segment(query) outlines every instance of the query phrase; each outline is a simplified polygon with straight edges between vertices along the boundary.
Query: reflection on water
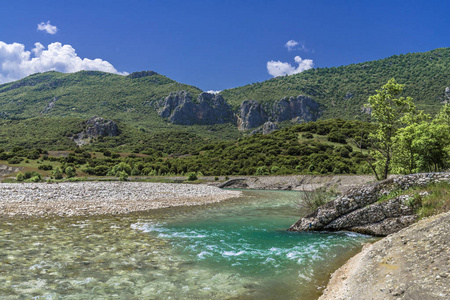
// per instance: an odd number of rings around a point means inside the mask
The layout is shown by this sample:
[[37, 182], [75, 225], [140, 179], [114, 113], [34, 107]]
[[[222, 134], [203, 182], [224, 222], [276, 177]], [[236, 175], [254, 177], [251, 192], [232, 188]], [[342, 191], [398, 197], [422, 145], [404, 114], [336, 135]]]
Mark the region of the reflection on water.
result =
[[174, 208], [120, 217], [102, 217], [22, 221], [11, 221], [0, 224], [0, 299], [163, 299], [232, 299], [269, 299], [282, 297], [283, 299], [314, 298], [331, 270], [360, 248], [361, 244], [369, 240], [366, 236], [347, 233], [324, 234], [292, 233], [284, 230], [297, 220], [295, 206], [298, 193], [292, 192], [247, 191], [244, 198], [201, 207]]

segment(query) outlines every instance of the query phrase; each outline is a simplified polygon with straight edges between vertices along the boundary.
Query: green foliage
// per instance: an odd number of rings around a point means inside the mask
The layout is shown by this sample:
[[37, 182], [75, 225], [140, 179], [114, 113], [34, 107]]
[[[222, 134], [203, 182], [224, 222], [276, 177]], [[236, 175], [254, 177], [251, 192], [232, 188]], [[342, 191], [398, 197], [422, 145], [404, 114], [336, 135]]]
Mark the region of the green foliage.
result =
[[120, 171], [117, 175], [118, 176], [120, 181], [127, 181], [128, 179], [128, 173], [124, 171]]
[[42, 170], [52, 170], [53, 168], [53, 166], [49, 164], [43, 164], [37, 167], [39, 168], [37, 169]]
[[76, 175], [76, 171], [74, 167], [70, 166], [66, 167], [64, 172], [67, 176], [68, 178], [75, 177]]
[[131, 174], [131, 170], [132, 170], [130, 165], [124, 162], [120, 162], [120, 163], [114, 166], [107, 174], [109, 176], [120, 176], [120, 172], [124, 172], [129, 175]]
[[21, 157], [14, 156], [8, 159], [8, 164], [19, 164], [22, 160], [23, 162], [23, 158]]
[[327, 191], [324, 189], [318, 189], [313, 191], [307, 192], [302, 192], [300, 197], [296, 205], [296, 206], [300, 213], [302, 217], [306, 216], [312, 213], [318, 209], [321, 206], [332, 200], [336, 197], [336, 192], [332, 191]]
[[198, 177], [196, 173], [195, 172], [191, 172], [187, 174], [187, 180], [190, 181], [194, 181], [198, 179]]
[[220, 94], [236, 109], [245, 99], [252, 99], [261, 103], [271, 103], [284, 97], [296, 97], [300, 95], [310, 96], [322, 106], [323, 110], [322, 119], [338, 118], [367, 120], [369, 116], [362, 112], [364, 105], [371, 94], [391, 78], [395, 78], [400, 82], [404, 83], [409, 95], [415, 99], [418, 107], [429, 113], [434, 113], [438, 111], [440, 105], [438, 100], [444, 100], [444, 90], [448, 85], [448, 78], [450, 74], [450, 48], [441, 48], [427, 52], [396, 55], [383, 59], [338, 67], [311, 69], [294, 75], [277, 77], [269, 80], [222, 91]]
[[371, 109], [372, 116], [377, 126], [376, 131], [368, 135], [373, 141], [373, 148], [375, 152], [373, 157], [375, 161], [372, 167], [377, 179], [386, 179], [390, 170], [393, 153], [396, 143], [395, 137], [400, 127], [404, 124], [406, 119], [411, 119], [411, 115], [416, 114], [416, 109], [411, 97], [398, 97], [403, 91], [403, 85], [397, 83], [395, 79], [391, 79], [384, 85], [381, 90], [377, 90], [377, 94], [369, 97], [369, 105]]
[[63, 175], [60, 167], [56, 167], [52, 172], [52, 174], [53, 178], [59, 180], [63, 178]]
[[21, 172], [19, 172], [16, 176], [16, 180], [19, 181], [23, 181], [24, 179], [24, 174]]

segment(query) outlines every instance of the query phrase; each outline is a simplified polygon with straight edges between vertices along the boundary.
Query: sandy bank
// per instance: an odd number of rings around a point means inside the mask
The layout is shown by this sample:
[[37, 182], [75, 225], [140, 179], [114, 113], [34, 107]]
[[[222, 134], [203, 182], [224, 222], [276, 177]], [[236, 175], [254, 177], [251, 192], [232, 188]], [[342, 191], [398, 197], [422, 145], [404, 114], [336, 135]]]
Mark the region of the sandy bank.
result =
[[204, 185], [171, 184], [161, 183], [117, 182], [84, 182], [66, 183], [24, 183], [10, 184], [6, 183], [0, 184], [0, 216], [7, 217], [40, 217], [53, 215], [62, 216], [94, 215], [105, 214], [117, 214], [150, 210], [175, 206], [184, 206], [199, 205], [217, 202], [240, 196], [241, 192], [236, 191], [222, 190], [216, 187]]
[[369, 299], [374, 300], [383, 299], [450, 299], [450, 211], [420, 221], [371, 245], [365, 246], [362, 252], [352, 258], [332, 275], [331, 279], [324, 293], [319, 299], [323, 300], [352, 299]]

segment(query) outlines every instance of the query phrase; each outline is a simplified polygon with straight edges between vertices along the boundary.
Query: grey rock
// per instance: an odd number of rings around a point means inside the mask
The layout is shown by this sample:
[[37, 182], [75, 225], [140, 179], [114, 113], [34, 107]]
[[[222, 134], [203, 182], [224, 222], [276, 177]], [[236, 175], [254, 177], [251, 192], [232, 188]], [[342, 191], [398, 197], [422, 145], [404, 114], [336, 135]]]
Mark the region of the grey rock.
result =
[[408, 196], [400, 196], [388, 201], [381, 202], [377, 202], [381, 197], [388, 194], [394, 190], [406, 190], [413, 186], [425, 186], [431, 183], [444, 181], [445, 182], [450, 182], [450, 173], [444, 172], [442, 173], [433, 173], [413, 174], [389, 179], [360, 187], [351, 190], [334, 200], [320, 207], [313, 213], [299, 220], [288, 229], [290, 231], [316, 231], [327, 230], [332, 231], [345, 230], [368, 233], [374, 235], [383, 236], [397, 231], [410, 225], [416, 219], [413, 209], [407, 205], [409, 198]]
[[225, 123], [234, 122], [234, 115], [230, 105], [225, 101], [221, 95], [216, 95], [208, 93], [202, 93], [193, 101], [191, 94], [185, 91], [179, 91], [175, 93], [172, 93], [167, 97], [161, 101], [157, 102], [155, 106], [159, 115], [164, 118], [167, 118], [171, 123], [183, 125], [192, 125], [196, 124], [203, 125], [224, 124]]
[[301, 95], [300, 96], [287, 98], [286, 97], [276, 101], [271, 104], [263, 105], [253, 100], [245, 100], [241, 105], [239, 112], [238, 126], [240, 130], [247, 130], [258, 127], [268, 122], [277, 123], [290, 120], [297, 123], [301, 123], [311, 121], [315, 121], [320, 115], [320, 105], [310, 97]]
[[266, 122], [260, 127], [256, 129], [250, 133], [251, 135], [255, 134], [260, 133], [264, 135], [268, 134], [278, 129], [278, 127], [276, 123], [270, 122]]
[[92, 139], [101, 136], [118, 136], [120, 133], [117, 125], [114, 121], [110, 120], [106, 120], [100, 117], [94, 116], [85, 122], [86, 129], [81, 132], [74, 135], [72, 138], [75, 143], [79, 146], [82, 146], [90, 143]]
[[119, 134], [119, 130], [117, 125], [114, 121], [110, 120], [106, 120], [100, 117], [95, 116], [91, 118], [85, 123], [87, 126], [86, 131], [83, 133], [90, 137], [107, 136], [118, 136]]

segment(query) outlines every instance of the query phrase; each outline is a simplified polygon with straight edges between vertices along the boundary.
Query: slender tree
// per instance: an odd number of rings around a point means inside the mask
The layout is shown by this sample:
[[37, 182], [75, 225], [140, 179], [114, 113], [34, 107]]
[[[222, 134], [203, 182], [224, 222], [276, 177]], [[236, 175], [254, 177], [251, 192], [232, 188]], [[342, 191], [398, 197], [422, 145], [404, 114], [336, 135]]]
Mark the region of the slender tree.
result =
[[381, 90], [377, 90], [377, 94], [369, 97], [368, 101], [368, 105], [371, 109], [371, 114], [377, 126], [376, 131], [370, 135], [372, 142], [372, 146], [374, 151], [373, 158], [374, 163], [369, 163], [378, 180], [386, 179], [390, 169], [394, 147], [395, 140], [394, 138], [398, 130], [404, 123], [416, 110], [411, 97], [398, 97], [403, 91], [403, 85], [397, 83], [394, 79], [390, 79], [388, 83], [381, 88]]

